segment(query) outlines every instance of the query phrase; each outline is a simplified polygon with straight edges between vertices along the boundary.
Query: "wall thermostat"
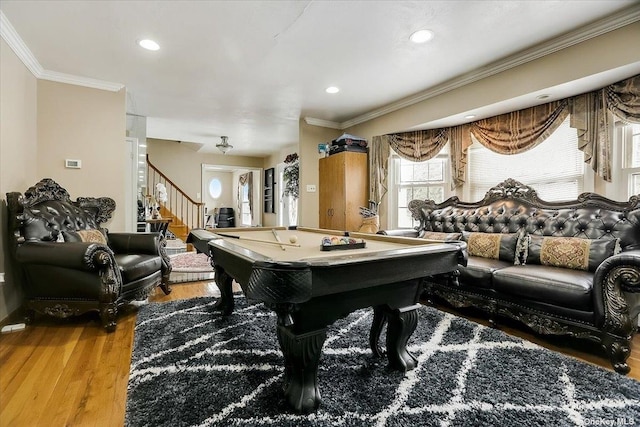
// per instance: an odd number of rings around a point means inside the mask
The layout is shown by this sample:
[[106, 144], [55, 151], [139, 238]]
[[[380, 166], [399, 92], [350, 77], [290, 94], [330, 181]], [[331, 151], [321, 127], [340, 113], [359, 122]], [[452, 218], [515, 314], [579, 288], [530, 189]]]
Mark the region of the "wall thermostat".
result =
[[81, 160], [65, 159], [65, 167], [68, 168], [74, 168], [78, 169], [81, 168]]

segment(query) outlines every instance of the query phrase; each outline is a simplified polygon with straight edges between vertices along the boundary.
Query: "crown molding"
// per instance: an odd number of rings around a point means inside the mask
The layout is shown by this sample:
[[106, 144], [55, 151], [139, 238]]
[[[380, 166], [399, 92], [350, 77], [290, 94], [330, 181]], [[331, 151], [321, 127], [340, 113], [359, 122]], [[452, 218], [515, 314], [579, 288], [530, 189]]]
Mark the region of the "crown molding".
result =
[[23, 41], [6, 17], [4, 13], [0, 9], [0, 35], [23, 63], [36, 78], [43, 72], [43, 68]]
[[57, 82], [92, 88], [109, 91], [116, 92], [120, 91], [124, 86], [123, 84], [111, 82], [79, 76], [47, 70], [44, 70], [38, 78]]
[[317, 126], [335, 129], [341, 130], [344, 129], [344, 128], [341, 123], [326, 120], [309, 117], [305, 117], [304, 119], [307, 124]]
[[92, 88], [116, 92], [124, 88], [123, 84], [105, 81], [62, 73], [43, 69], [43, 68], [6, 17], [4, 13], [0, 9], [0, 35], [29, 70], [37, 79], [47, 80]]
[[420, 93], [403, 99], [341, 123], [339, 129], [345, 129], [412, 105], [499, 73], [540, 58], [585, 41], [636, 22], [640, 20], [640, 5], [635, 5], [610, 16], [551, 40], [498, 61], [469, 73], [464, 74], [459, 77]]

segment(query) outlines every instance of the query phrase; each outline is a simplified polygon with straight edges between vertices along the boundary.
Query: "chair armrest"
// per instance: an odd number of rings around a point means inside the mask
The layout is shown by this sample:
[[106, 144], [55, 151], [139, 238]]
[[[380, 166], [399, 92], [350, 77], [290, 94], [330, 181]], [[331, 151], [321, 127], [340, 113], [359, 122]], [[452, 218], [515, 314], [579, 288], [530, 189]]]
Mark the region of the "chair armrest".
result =
[[159, 232], [152, 232], [150, 233], [108, 233], [108, 244], [116, 254], [130, 254], [135, 253], [139, 254], [160, 255], [160, 243], [163, 238]]
[[90, 242], [26, 242], [18, 247], [16, 251], [16, 259], [19, 263], [26, 264], [46, 265], [81, 270], [94, 271], [115, 263], [111, 249], [102, 244]]
[[640, 250], [630, 250], [607, 258], [597, 269], [595, 273], [593, 287], [594, 306], [596, 317], [596, 322], [598, 326], [604, 325], [606, 330], [623, 337], [629, 336], [636, 329], [634, 320], [640, 311], [640, 303], [637, 297], [631, 298], [624, 295], [630, 293], [640, 293]]
[[414, 229], [393, 229], [391, 230], [381, 230], [376, 233], [379, 234], [392, 236], [409, 237], [418, 237], [419, 235], [418, 231]]

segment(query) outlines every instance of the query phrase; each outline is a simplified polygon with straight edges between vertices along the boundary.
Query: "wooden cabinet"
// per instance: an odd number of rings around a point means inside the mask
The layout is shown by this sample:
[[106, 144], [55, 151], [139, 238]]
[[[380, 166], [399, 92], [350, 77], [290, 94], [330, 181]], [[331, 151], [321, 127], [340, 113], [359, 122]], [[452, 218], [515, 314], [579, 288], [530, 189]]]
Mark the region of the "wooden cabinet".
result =
[[344, 151], [319, 160], [319, 208], [320, 212], [319, 223], [320, 228], [349, 231], [357, 231], [362, 223], [362, 217], [359, 213], [359, 208], [368, 206], [367, 201], [368, 188], [367, 153], [350, 152]]

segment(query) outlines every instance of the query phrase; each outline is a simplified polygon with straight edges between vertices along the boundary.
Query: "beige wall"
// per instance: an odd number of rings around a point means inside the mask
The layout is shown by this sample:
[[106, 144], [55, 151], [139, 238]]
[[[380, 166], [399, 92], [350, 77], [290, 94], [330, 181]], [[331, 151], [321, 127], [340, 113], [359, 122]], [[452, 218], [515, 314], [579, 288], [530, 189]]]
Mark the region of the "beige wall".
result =
[[155, 166], [194, 200], [200, 200], [196, 197], [202, 190], [202, 164], [215, 165], [235, 166], [251, 168], [263, 168], [263, 158], [243, 156], [209, 154], [199, 153], [192, 148], [194, 144], [166, 140], [147, 138], [147, 152], [149, 156], [149, 162]]
[[[42, 80], [38, 80], [38, 173], [41, 178], [48, 177], [53, 179], [68, 191], [72, 199], [88, 196], [93, 197], [105, 196], [113, 198], [116, 203], [116, 212], [107, 227], [113, 231], [124, 231], [125, 225], [124, 205], [129, 202], [125, 197], [127, 178], [130, 172], [127, 157], [125, 95], [125, 90], [113, 92]], [[78, 159], [82, 161], [82, 169], [67, 169], [64, 165], [65, 159]]]
[[0, 184], [0, 196], [2, 200], [0, 207], [0, 272], [5, 272], [5, 283], [0, 283], [0, 320], [5, 319], [7, 315], [17, 309], [21, 303], [21, 294], [14, 277], [10, 262], [6, 238], [9, 232], [7, 228], [6, 193], [16, 191], [23, 192], [38, 180], [37, 166], [38, 153], [37, 148], [37, 80], [18, 58], [4, 40], [0, 39]]
[[299, 144], [300, 166], [300, 196], [298, 212], [298, 221], [299, 225], [310, 227], [318, 227], [319, 223], [319, 201], [318, 192], [306, 192], [306, 185], [315, 185], [317, 190], [319, 183], [319, 163], [318, 144], [323, 143], [327, 143], [340, 136], [343, 132], [339, 130], [320, 127], [310, 125], [301, 119], [299, 128], [300, 138]]

